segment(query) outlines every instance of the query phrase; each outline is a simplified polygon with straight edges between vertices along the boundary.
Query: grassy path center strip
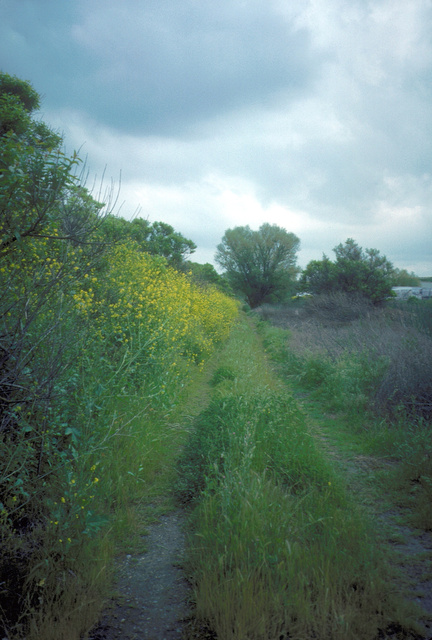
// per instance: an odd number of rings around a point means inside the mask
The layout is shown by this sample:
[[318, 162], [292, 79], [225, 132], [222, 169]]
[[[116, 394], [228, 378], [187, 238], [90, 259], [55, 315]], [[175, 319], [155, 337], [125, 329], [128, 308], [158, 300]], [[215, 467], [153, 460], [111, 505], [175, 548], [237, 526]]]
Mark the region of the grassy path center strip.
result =
[[208, 408], [198, 416], [180, 462], [179, 496], [191, 509], [188, 568], [194, 586], [196, 617], [222, 640], [245, 640], [279, 638], [349, 640], [371, 640], [398, 619], [399, 604], [389, 592], [385, 562], [363, 511], [357, 508], [342, 479], [310, 435], [304, 413], [288, 389], [270, 370], [260, 339], [244, 319], [233, 331], [214, 374], [214, 391]]

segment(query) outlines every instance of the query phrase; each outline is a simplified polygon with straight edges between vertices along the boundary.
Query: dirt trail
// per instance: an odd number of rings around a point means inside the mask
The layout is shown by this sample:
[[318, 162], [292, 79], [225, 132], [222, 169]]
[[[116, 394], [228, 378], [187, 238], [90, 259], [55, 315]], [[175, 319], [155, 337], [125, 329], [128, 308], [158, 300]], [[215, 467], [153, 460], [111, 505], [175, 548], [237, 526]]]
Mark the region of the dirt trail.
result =
[[[145, 539], [147, 551], [125, 556], [118, 559], [116, 570], [117, 576], [115, 586], [116, 594], [109, 603], [98, 626], [88, 635], [88, 640], [181, 640], [188, 626], [189, 637], [196, 637], [191, 628], [189, 601], [192, 591], [180, 567], [185, 549], [184, 515], [180, 509], [161, 516], [157, 522], [147, 527], [148, 534]], [[310, 416], [311, 435], [316, 438], [329, 457], [345, 476], [348, 488], [356, 497], [356, 502], [362, 505], [370, 518], [375, 524], [382, 544], [390, 551], [411, 599], [416, 602], [420, 610], [419, 621], [424, 627], [423, 636], [425, 640], [432, 640], [432, 533], [417, 530], [407, 524], [403, 511], [384, 498], [382, 489], [377, 487], [380, 472], [389, 462], [380, 458], [343, 452], [328, 432], [324, 432]], [[191, 423], [193, 419], [208, 403], [208, 389], [203, 386], [190, 401], [187, 422]], [[398, 629], [388, 631], [386, 638], [395, 640], [400, 637]], [[298, 394], [304, 409], [307, 413], [307, 394]]]
[[[186, 551], [185, 528], [186, 514], [179, 508], [169, 510], [154, 523], [146, 526], [146, 534], [143, 540], [146, 551], [135, 552], [131, 555], [123, 555], [117, 559], [115, 570], [114, 594], [104, 611], [100, 622], [92, 631], [86, 640], [178, 640], [184, 637], [184, 630], [191, 622], [190, 600], [191, 588], [182, 570], [182, 562]], [[200, 383], [193, 388], [175, 421], [170, 426], [187, 431], [192, 427], [194, 419], [208, 404], [210, 397], [210, 388], [208, 383], [215, 365], [210, 363]], [[168, 503], [173, 504], [169, 498]]]
[[99, 625], [89, 636], [89, 640], [179, 640], [182, 636], [184, 626], [189, 613], [188, 602], [190, 587], [185, 579], [180, 566], [185, 546], [183, 526], [183, 515], [181, 511], [176, 511], [161, 517], [159, 521], [149, 527], [146, 542], [148, 546], [147, 552], [137, 555], [128, 555], [118, 560], [117, 569], [116, 591], [118, 595], [110, 602]]

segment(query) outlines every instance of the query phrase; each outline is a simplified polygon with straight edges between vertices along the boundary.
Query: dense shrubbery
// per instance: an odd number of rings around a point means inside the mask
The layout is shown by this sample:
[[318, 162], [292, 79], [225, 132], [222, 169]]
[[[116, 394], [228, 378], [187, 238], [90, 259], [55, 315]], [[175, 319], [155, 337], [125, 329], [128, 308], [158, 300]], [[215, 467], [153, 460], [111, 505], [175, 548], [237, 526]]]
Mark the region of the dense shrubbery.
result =
[[[127, 472], [116, 458], [126, 451], [125, 442], [137, 436], [130, 429], [132, 407], [141, 417], [170, 408], [187, 383], [189, 371], [203, 360], [228, 333], [237, 312], [236, 304], [216, 289], [193, 286], [190, 277], [171, 268], [164, 257], [148, 254], [131, 242], [126, 246], [109, 243], [102, 230], [106, 209], [94, 200], [71, 171], [79, 159], [65, 157], [59, 149], [60, 139], [42, 127], [35, 127], [29, 115], [19, 127], [13, 117], [0, 141], [1, 209], [0, 226], [0, 618], [4, 636], [60, 639], [70, 625], [85, 630], [94, 619], [106, 579], [105, 558], [113, 539], [105, 535], [106, 527], [118, 507]], [[6, 87], [27, 87], [12, 80]], [[144, 461], [148, 452], [140, 452]]]
[[356, 296], [361, 295], [375, 304], [379, 304], [392, 295], [392, 285], [396, 274], [393, 265], [375, 249], [368, 249], [364, 250], [350, 237], [344, 244], [339, 244], [334, 250], [336, 258], [334, 262], [324, 255], [321, 261], [315, 260], [311, 261], [301, 275], [299, 282], [300, 289], [315, 294], [325, 294], [340, 292]]
[[[315, 296], [300, 305], [296, 302], [288, 306], [264, 307], [260, 312], [260, 316], [278, 326], [290, 330], [288, 360], [291, 373], [318, 390], [334, 408], [345, 404], [357, 409], [360, 397], [365, 409], [373, 407], [390, 415], [404, 410], [413, 416], [428, 418], [432, 409], [431, 368], [432, 341], [429, 325], [432, 318], [432, 306], [426, 301], [401, 305], [392, 302], [386, 307], [377, 309], [366, 299], [339, 293], [332, 293], [327, 295]], [[346, 396], [347, 391], [351, 400], [347, 403]]]

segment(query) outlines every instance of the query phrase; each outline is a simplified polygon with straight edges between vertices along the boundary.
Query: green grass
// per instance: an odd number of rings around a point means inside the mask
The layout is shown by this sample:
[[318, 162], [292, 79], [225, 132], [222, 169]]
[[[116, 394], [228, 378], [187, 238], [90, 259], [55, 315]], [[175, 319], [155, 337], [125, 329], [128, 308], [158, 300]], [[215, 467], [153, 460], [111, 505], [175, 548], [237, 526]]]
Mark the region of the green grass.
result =
[[[211, 363], [207, 365], [208, 373], [201, 367], [190, 368], [181, 391], [171, 392], [163, 402], [153, 402], [146, 388], [125, 389], [120, 375], [116, 385], [108, 385], [102, 371], [89, 364], [84, 373], [86, 380], [80, 400], [80, 412], [76, 419], [82, 430], [72, 432], [72, 446], [63, 456], [58, 446], [53, 466], [48, 483], [43, 484], [45, 495], [32, 494], [30, 499], [41, 502], [42, 496], [49, 516], [39, 511], [33, 518], [35, 523], [19, 543], [21, 556], [17, 552], [17, 537], [4, 516], [0, 524], [1, 543], [0, 556], [3, 565], [10, 565], [6, 588], [25, 594], [20, 599], [21, 618], [12, 618], [13, 601], [9, 610], [0, 611], [0, 619], [12, 640], [25, 637], [29, 640], [74, 640], [94, 626], [111, 586], [114, 555], [142, 548], [146, 527], [161, 514], [174, 507], [173, 487], [175, 482], [177, 457], [188, 434], [192, 417], [205, 402], [204, 381], [211, 373]], [[16, 454], [10, 456], [8, 464], [11, 471], [27, 460], [21, 452], [21, 461]], [[30, 487], [16, 485], [23, 500]], [[47, 443], [58, 445], [57, 434], [53, 433]], [[9, 510], [13, 514], [14, 502], [11, 498]], [[22, 566], [16, 563], [16, 556], [22, 557]]]
[[[260, 324], [259, 331], [244, 315], [227, 340], [203, 367], [197, 367], [182, 392], [152, 405], [147, 390], [118, 388], [118, 395], [104, 397], [104, 382], [96, 372], [87, 379], [88, 422], [83, 421], [87, 447], [77, 447], [76, 458], [53, 495], [52, 513], [59, 522], [48, 529], [54, 551], [61, 548], [64, 555], [52, 554], [54, 565], [45, 570], [45, 557], [35, 558], [28, 578], [29, 609], [34, 606], [32, 599], [52, 597], [43, 619], [35, 612], [28, 638], [68, 640], [91, 626], [102, 604], [105, 588], [109, 588], [113, 554], [142, 548], [146, 526], [181, 501], [189, 515], [186, 572], [192, 582], [197, 623], [220, 639], [370, 640], [392, 623], [406, 639], [416, 614], [403, 602], [403, 588], [388, 588], [396, 579], [368, 517], [368, 501], [377, 498], [370, 482], [370, 497], [361, 499], [346, 485], [346, 466], [363, 456], [390, 457], [399, 464], [369, 472], [391, 498], [392, 491], [413, 513], [419, 527], [428, 525], [431, 490], [427, 424], [418, 421], [408, 426], [403, 414], [393, 425], [382, 419], [376, 420], [363, 409], [382, 365], [346, 353], [337, 363], [323, 355], [305, 356], [290, 350], [287, 331]], [[84, 518], [89, 534], [73, 540], [75, 515]], [[56, 611], [68, 611], [60, 623]], [[330, 439], [339, 456], [331, 456]], [[61, 566], [70, 567], [73, 555], [73, 575]]]
[[246, 321], [236, 327], [218, 361], [219, 369], [226, 367], [235, 374], [228, 384], [223, 379], [216, 387], [209, 407], [199, 415], [179, 463], [178, 495], [191, 509], [187, 571], [194, 586], [197, 619], [214, 631], [219, 639], [245, 640], [271, 638], [370, 639], [391, 622], [397, 622], [400, 605], [389, 592], [387, 566], [363, 509], [355, 504], [337, 467], [331, 464], [310, 431], [305, 414], [286, 386], [274, 374], [268, 364], [268, 354], [277, 353], [280, 364], [284, 353], [274, 345], [283, 335], [272, 329], [265, 348]]
[[412, 327], [418, 325], [415, 313], [419, 309], [431, 313], [428, 305], [412, 305], [411, 312], [406, 304], [394, 314], [394, 308], [372, 316], [362, 324], [356, 322], [342, 326], [334, 325], [297, 325], [291, 330], [278, 329], [262, 322], [258, 325], [268, 352], [276, 363], [282, 376], [289, 380], [297, 395], [307, 394], [309, 409], [315, 405], [321, 415], [319, 420], [324, 430], [323, 415], [331, 414], [330, 428], [332, 440], [339, 439], [338, 447], [349, 447], [356, 441], [360, 452], [393, 460], [380, 480], [402, 505], [410, 511], [409, 519], [413, 525], [426, 529], [432, 529], [432, 518], [429, 506], [432, 501], [432, 457], [430, 416], [422, 408], [428, 404], [427, 392], [420, 394], [419, 389], [430, 389], [429, 365], [423, 366], [423, 360], [427, 359], [430, 340], [426, 333], [412, 333]]

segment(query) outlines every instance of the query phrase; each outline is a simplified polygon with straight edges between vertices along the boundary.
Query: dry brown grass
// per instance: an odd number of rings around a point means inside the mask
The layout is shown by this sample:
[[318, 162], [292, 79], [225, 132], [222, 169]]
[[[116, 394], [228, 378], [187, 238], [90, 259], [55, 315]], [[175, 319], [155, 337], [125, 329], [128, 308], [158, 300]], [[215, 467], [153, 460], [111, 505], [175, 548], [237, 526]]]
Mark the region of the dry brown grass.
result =
[[260, 316], [274, 325], [290, 331], [289, 350], [300, 362], [320, 358], [336, 366], [350, 357], [361, 357], [366, 361], [385, 362], [387, 365], [381, 379], [375, 382], [370, 398], [378, 408], [391, 414], [401, 409], [428, 419], [432, 417], [432, 338], [419, 329], [415, 314], [409, 307], [397, 308], [375, 307], [360, 297], [351, 297], [344, 294], [333, 294], [328, 296], [317, 296], [302, 303], [276, 307], [265, 306], [257, 310]]

